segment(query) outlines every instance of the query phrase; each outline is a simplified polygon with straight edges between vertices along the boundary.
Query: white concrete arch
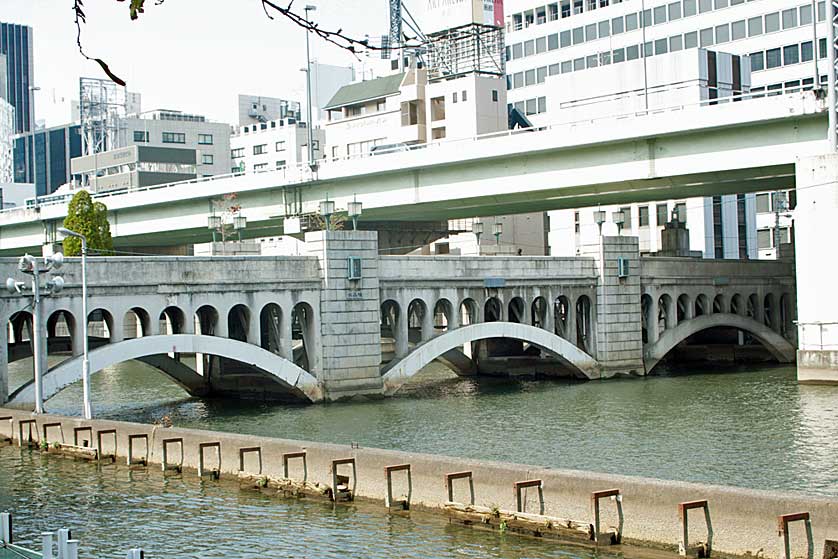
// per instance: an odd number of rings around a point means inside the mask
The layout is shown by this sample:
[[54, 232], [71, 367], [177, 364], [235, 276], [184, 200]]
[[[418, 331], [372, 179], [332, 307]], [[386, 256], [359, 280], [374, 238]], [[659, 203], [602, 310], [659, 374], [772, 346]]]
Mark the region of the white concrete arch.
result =
[[525, 324], [496, 321], [464, 326], [433, 338], [427, 342], [416, 347], [405, 357], [391, 364], [383, 376], [385, 395], [393, 394], [412, 377], [428, 364], [447, 352], [471, 342], [491, 338], [510, 338], [524, 341], [536, 345], [566, 361], [582, 375], [588, 379], [599, 378], [599, 365], [595, 359], [566, 340], [546, 330]]
[[647, 374], [671, 351], [679, 344], [691, 336], [701, 331], [716, 327], [732, 327], [748, 332], [758, 339], [773, 356], [783, 363], [790, 363], [796, 361], [796, 350], [790, 342], [763, 324], [747, 317], [729, 313], [717, 313], [695, 317], [680, 324], [673, 328], [662, 332], [657, 342], [647, 346], [644, 350], [644, 363]]
[[[175, 335], [142, 337], [107, 345], [90, 352], [90, 370], [93, 374], [107, 367], [123, 362], [155, 355], [164, 355], [169, 353], [204, 354], [219, 356], [252, 365], [273, 376], [290, 389], [311, 402], [317, 402], [323, 399], [322, 387], [314, 376], [290, 361], [251, 344], [220, 337], [179, 334]], [[43, 396], [46, 401], [69, 385], [80, 380], [82, 360], [81, 356], [60, 363], [43, 376]], [[20, 406], [34, 402], [34, 382], [28, 382], [9, 396], [9, 405]], [[184, 378], [179, 382], [190, 382]]]

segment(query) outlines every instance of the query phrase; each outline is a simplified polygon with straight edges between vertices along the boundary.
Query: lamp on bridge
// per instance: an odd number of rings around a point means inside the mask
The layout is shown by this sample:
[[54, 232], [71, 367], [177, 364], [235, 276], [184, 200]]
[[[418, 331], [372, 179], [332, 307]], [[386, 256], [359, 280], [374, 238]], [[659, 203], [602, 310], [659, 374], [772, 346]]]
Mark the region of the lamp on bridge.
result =
[[617, 226], [618, 231], [618, 235], [621, 234], [622, 229], [625, 222], [625, 211], [619, 211], [613, 212], [612, 217], [614, 222]]
[[[35, 400], [35, 413], [43, 413], [43, 399], [42, 380], [46, 367], [44, 356], [46, 355], [45, 347], [46, 341], [42, 333], [42, 312], [41, 297], [59, 293], [64, 287], [63, 277], [55, 276], [44, 285], [41, 285], [41, 275], [58, 270], [64, 264], [63, 253], [57, 253], [50, 257], [39, 259], [27, 254], [19, 259], [19, 270], [23, 273], [32, 276], [31, 287], [12, 278], [7, 278], [6, 287], [10, 294], [18, 294], [26, 296], [26, 291], [31, 291], [32, 299], [32, 334], [34, 366]], [[82, 250], [86, 252], [86, 248], [84, 244]]]
[[492, 227], [492, 233], [496, 239], [496, 244], [499, 245], [499, 241], [501, 236], [503, 232], [503, 223], [497, 220]]
[[362, 213], [362, 202], [358, 202], [357, 200], [352, 200], [354, 201], [349, 202], [347, 208], [347, 212], [348, 216], [352, 219], [353, 225], [353, 230], [357, 230], [357, 225], [358, 219]]
[[212, 231], [213, 242], [216, 242], [216, 233], [222, 226], [222, 217], [215, 215], [209, 215], [208, 218], [208, 229]]
[[474, 221], [471, 226], [472, 232], [476, 237], [478, 248], [478, 255], [479, 251], [480, 239], [484, 231], [484, 225], [482, 221]]
[[327, 199], [320, 202], [319, 209], [319, 213], [323, 218], [325, 222], [325, 230], [331, 230], [331, 217], [335, 212], [335, 202]]
[[238, 232], [239, 240], [241, 243], [241, 233], [247, 226], [247, 218], [240, 214], [236, 214], [233, 218], [233, 226], [234, 230]]
[[594, 220], [598, 226], [599, 230], [599, 235], [602, 236], [602, 227], [606, 220], [606, 212], [601, 210], [594, 211]]

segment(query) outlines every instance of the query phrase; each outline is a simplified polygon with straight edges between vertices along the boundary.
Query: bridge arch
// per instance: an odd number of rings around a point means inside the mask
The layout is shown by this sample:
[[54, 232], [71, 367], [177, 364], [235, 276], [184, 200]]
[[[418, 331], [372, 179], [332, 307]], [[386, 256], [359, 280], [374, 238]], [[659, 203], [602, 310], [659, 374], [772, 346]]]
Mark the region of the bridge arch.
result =
[[438, 336], [418, 346], [405, 357], [390, 364], [383, 375], [385, 395], [393, 394], [424, 367], [448, 351], [476, 341], [492, 338], [510, 338], [534, 344], [555, 355], [573, 367], [579, 376], [590, 379], [599, 378], [599, 364], [595, 359], [568, 341], [546, 330], [525, 324], [496, 321], [480, 323], [459, 328]]
[[796, 350], [787, 340], [763, 324], [750, 318], [728, 313], [716, 313], [708, 315], [703, 315], [684, 322], [671, 329], [662, 332], [657, 342], [648, 346], [644, 350], [644, 362], [647, 374], [671, 351], [682, 342], [694, 334], [711, 328], [722, 327], [732, 327], [748, 332], [761, 342], [770, 353], [781, 362], [785, 363], [794, 362], [796, 358]]
[[[253, 365], [297, 395], [301, 399], [316, 402], [323, 399], [322, 387], [316, 378], [290, 361], [253, 345], [231, 339], [209, 336], [177, 334], [142, 337], [102, 346], [89, 353], [90, 371], [92, 375], [108, 367], [130, 360], [150, 361], [146, 359], [152, 356], [164, 356], [169, 353], [188, 353], [213, 355]], [[63, 362], [49, 370], [43, 377], [43, 396], [46, 401], [71, 384], [81, 380], [82, 355]], [[199, 389], [205, 385], [205, 378], [185, 366], [181, 368], [164, 364], [159, 368], [184, 387]], [[17, 389], [9, 397], [9, 404], [13, 406], [23, 406], [34, 402], [34, 382], [30, 381]]]

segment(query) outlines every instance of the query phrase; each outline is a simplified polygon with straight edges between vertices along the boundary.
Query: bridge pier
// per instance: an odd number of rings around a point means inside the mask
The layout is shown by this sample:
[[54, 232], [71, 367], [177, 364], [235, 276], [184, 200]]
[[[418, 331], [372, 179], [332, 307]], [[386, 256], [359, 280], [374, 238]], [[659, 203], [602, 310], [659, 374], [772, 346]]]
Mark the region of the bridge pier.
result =
[[[593, 355], [600, 364], [600, 376], [605, 378], [621, 374], [642, 375], [645, 371], [643, 359], [642, 327], [640, 314], [637, 310], [641, 295], [639, 240], [635, 237], [606, 237], [602, 236], [595, 255], [599, 279], [597, 285], [596, 318], [592, 330], [595, 336], [590, 346], [595, 349]], [[618, 263], [621, 258], [628, 263], [628, 276], [620, 277]]]
[[[318, 327], [319, 345], [312, 353], [317, 353], [320, 367], [312, 367], [312, 373], [323, 383], [327, 400], [336, 400], [359, 396], [382, 396], [383, 383], [380, 370], [381, 357], [380, 302], [379, 293], [377, 232], [372, 231], [319, 231], [305, 234], [308, 253], [319, 258], [322, 283]], [[396, 328], [397, 352], [407, 353], [408, 327], [408, 310], [405, 306], [399, 313]], [[360, 278], [350, 279], [349, 259], [360, 259]]]
[[797, 353], [798, 379], [800, 383], [825, 384], [838, 384], [838, 297], [834, 295], [837, 266], [835, 260], [834, 238], [838, 227], [838, 153], [800, 159], [796, 163], [797, 206], [795, 210], [795, 248], [797, 283], [798, 319], [798, 338], [799, 348]]

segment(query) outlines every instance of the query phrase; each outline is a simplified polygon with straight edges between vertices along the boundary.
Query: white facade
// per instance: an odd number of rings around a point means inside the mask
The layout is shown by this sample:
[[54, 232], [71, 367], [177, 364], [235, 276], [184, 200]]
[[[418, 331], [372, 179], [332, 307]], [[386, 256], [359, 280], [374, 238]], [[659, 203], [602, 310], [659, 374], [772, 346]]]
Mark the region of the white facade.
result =
[[20, 207], [25, 207], [27, 199], [35, 198], [35, 187], [34, 183], [22, 183], [4, 182], [0, 181], [0, 195], [2, 198], [2, 209], [6, 209]]
[[229, 174], [232, 170], [230, 147], [230, 125], [223, 123], [210, 122], [203, 116], [186, 114], [179, 111], [158, 110], [141, 117], [128, 117], [123, 120], [120, 127], [119, 145], [123, 147], [138, 145], [195, 149], [198, 155], [198, 177]]
[[760, 193], [756, 195], [756, 206], [757, 240], [758, 258], [763, 259], [777, 259], [777, 247], [793, 243], [793, 222], [791, 210], [794, 206], [795, 191], [785, 191], [783, 192]]
[[299, 102], [264, 96], [238, 94], [238, 126], [252, 125], [275, 120], [286, 119], [300, 120], [302, 116], [302, 107]]
[[[258, 124], [237, 127], [230, 139], [233, 172], [270, 171], [306, 162], [308, 158], [308, 132], [305, 124], [291, 119], [281, 119]], [[324, 132], [320, 129], [313, 130], [315, 160], [322, 158], [322, 147], [324, 143]]]
[[337, 91], [343, 86], [353, 82], [356, 78], [356, 74], [354, 68], [350, 66], [345, 67], [321, 63], [313, 61], [311, 65], [312, 73], [312, 85], [313, 117], [314, 123], [319, 123], [326, 119], [326, 113], [324, 109]]
[[[581, 77], [594, 68], [640, 60], [645, 52], [649, 61], [663, 54], [702, 47], [740, 55], [750, 55], [752, 71], [753, 92], [792, 90], [813, 85], [815, 70], [812, 51], [820, 50], [819, 75], [826, 75], [826, 45], [825, 2], [817, 1], [817, 34], [820, 47], [813, 50], [812, 2], [801, 0], [647, 0], [642, 4], [636, 0], [558, 0], [551, 2], [540, 0], [506, 0], [507, 83], [510, 103], [523, 108], [537, 124], [563, 121], [559, 108], [546, 103], [539, 111], [538, 100], [549, 98], [549, 76], [569, 74]], [[535, 100], [535, 111], [527, 109], [527, 100]], [[639, 12], [645, 6], [645, 15]], [[648, 22], [645, 28], [639, 23]]]

